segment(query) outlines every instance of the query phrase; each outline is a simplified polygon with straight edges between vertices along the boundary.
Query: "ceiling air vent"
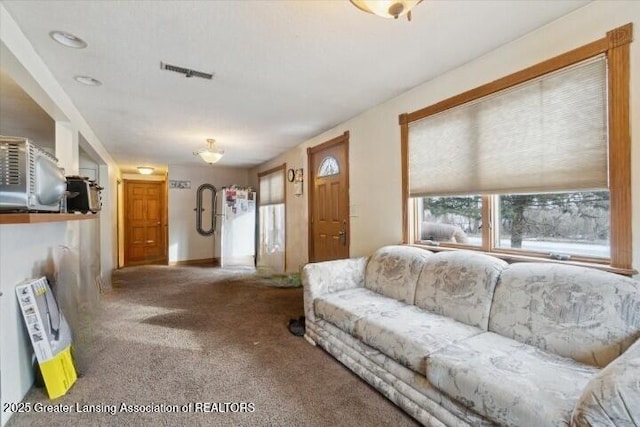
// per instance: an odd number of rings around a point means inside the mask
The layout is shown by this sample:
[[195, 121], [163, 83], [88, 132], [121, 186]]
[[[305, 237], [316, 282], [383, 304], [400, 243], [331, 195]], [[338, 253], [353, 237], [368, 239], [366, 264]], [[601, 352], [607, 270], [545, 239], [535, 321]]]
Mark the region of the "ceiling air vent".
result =
[[211, 80], [215, 74], [211, 74], [182, 67], [174, 65], [167, 64], [161, 61], [160, 65], [162, 70], [172, 71], [183, 74], [188, 78], [194, 77], [198, 77]]

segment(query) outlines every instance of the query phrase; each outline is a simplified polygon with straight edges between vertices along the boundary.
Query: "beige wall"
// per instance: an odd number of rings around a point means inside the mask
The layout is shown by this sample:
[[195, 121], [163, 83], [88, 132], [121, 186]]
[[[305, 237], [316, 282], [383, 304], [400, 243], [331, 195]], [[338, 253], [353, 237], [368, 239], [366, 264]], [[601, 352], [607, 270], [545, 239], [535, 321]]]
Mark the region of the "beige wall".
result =
[[[605, 36], [607, 31], [630, 22], [634, 23], [636, 35], [640, 30], [640, 2], [624, 1], [596, 1], [523, 37], [419, 86], [305, 142], [284, 154], [250, 171], [250, 180], [257, 183], [257, 173], [287, 161], [287, 168], [304, 167], [307, 178], [306, 147], [317, 145], [348, 130], [350, 134], [350, 148], [351, 256], [367, 255], [382, 245], [399, 243], [402, 239], [400, 133], [398, 122], [398, 114], [416, 110], [504, 76]], [[637, 189], [640, 184], [640, 114], [640, 40], [631, 44], [631, 103], [632, 139], [633, 225], [634, 269], [640, 269], [640, 193]], [[301, 198], [294, 198], [292, 185], [287, 183], [287, 271], [297, 271], [307, 260], [307, 198], [308, 182], [305, 181], [305, 195]], [[420, 44], [416, 44], [416, 55]]]
[[[233, 185], [244, 186], [248, 185], [248, 170], [243, 168], [229, 168], [204, 165], [194, 166], [169, 165], [168, 171], [170, 180], [186, 180], [191, 181], [191, 189], [169, 189], [169, 262], [215, 258], [219, 257], [220, 253], [214, 253], [214, 236], [202, 236], [196, 232], [196, 222], [194, 209], [196, 205], [196, 193], [199, 186], [205, 183], [213, 184], [217, 189]], [[208, 206], [203, 206], [208, 210]]]

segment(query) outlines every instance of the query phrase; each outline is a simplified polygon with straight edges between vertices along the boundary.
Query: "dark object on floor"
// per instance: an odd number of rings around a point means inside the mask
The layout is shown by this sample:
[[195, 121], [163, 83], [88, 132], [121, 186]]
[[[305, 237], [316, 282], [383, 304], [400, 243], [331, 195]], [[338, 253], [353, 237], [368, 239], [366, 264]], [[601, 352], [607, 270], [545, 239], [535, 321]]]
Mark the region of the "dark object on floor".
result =
[[300, 316], [299, 319], [290, 319], [288, 327], [289, 331], [293, 334], [300, 337], [304, 335], [305, 331], [305, 316]]

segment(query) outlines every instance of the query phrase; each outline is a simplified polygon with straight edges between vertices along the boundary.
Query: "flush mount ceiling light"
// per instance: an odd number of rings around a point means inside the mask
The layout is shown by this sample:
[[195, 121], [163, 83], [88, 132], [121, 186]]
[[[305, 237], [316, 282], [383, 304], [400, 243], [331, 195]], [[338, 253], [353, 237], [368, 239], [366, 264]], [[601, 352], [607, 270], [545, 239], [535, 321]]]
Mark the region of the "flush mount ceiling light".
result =
[[80, 49], [87, 47], [87, 43], [80, 38], [72, 34], [62, 31], [51, 31], [49, 34], [52, 39], [57, 42], [67, 47], [75, 48]]
[[89, 76], [81, 76], [79, 75], [74, 77], [76, 81], [85, 85], [92, 86], [100, 86], [102, 83], [98, 80]]
[[423, 0], [350, 0], [351, 3], [358, 8], [363, 11], [374, 14], [381, 17], [398, 19], [398, 17], [406, 15], [409, 21], [411, 20], [411, 9]]
[[192, 153], [199, 156], [206, 162], [210, 164], [216, 163], [223, 157], [224, 151], [219, 150], [215, 148], [215, 139], [207, 139], [208, 148], [200, 150]]
[[153, 167], [140, 166], [136, 168], [140, 174], [146, 175], [150, 175], [153, 173], [154, 169]]

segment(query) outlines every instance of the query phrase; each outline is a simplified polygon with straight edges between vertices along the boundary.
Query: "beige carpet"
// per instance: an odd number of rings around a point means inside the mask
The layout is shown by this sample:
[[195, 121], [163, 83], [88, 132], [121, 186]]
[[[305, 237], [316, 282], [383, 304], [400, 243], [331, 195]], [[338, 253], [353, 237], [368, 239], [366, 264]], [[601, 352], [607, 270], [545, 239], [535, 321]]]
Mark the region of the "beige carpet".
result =
[[[83, 375], [65, 397], [49, 402], [42, 389], [33, 389], [25, 400], [30, 403], [73, 405], [74, 412], [67, 414], [15, 414], [7, 426], [110, 426], [135, 425], [174, 426], [182, 425], [237, 426], [396, 426], [416, 425], [413, 420], [322, 350], [289, 333], [287, 327], [288, 319], [303, 314], [302, 288], [274, 287], [245, 269], [230, 270], [196, 267], [171, 267], [154, 266], [129, 268], [114, 273], [114, 290], [103, 296], [102, 306], [90, 328], [92, 338], [80, 350]], [[219, 403], [253, 403], [254, 412], [229, 412], [240, 405], [228, 407], [228, 412], [191, 413], [75, 413], [75, 405], [96, 405], [108, 410], [104, 405], [193, 404], [197, 402], [218, 403], [218, 411], [225, 408]]]

